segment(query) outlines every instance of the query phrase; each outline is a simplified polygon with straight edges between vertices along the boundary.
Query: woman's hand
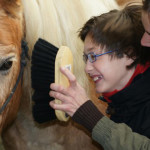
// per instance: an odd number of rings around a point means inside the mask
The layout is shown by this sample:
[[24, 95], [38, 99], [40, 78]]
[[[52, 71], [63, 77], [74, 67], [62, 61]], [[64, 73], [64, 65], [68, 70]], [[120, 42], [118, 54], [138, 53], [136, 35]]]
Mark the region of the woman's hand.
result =
[[49, 92], [50, 96], [60, 100], [63, 103], [59, 104], [56, 104], [55, 101], [51, 101], [50, 104], [50, 105], [53, 109], [60, 110], [64, 111], [65, 112], [72, 117], [79, 107], [88, 100], [89, 100], [85, 91], [79, 84], [76, 80], [75, 76], [67, 69], [65, 68], [60, 68], [60, 70], [68, 79], [70, 83], [70, 86], [66, 88], [60, 85], [53, 83], [50, 86], [51, 90], [53, 90]]

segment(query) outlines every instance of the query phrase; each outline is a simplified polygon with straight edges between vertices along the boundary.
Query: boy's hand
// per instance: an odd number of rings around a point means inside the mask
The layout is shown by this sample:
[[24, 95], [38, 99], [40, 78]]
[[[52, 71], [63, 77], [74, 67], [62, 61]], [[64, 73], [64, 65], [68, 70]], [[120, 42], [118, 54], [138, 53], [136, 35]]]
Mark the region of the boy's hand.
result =
[[76, 80], [75, 76], [67, 69], [65, 68], [60, 68], [60, 70], [68, 79], [70, 83], [70, 86], [66, 88], [63, 87], [63, 86], [53, 83], [50, 86], [51, 90], [49, 94], [50, 96], [60, 100], [63, 103], [59, 104], [56, 104], [55, 101], [51, 101], [50, 104], [50, 105], [53, 109], [60, 110], [64, 111], [65, 112], [72, 117], [79, 107], [88, 100], [89, 100], [85, 91], [79, 84]]

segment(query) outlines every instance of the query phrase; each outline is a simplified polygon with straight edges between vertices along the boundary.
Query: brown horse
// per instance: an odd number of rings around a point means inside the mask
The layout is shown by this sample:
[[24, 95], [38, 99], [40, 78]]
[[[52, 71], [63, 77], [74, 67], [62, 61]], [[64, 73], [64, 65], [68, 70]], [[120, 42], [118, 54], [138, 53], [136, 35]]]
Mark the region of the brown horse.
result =
[[[86, 88], [88, 94], [93, 96], [90, 98], [96, 103], [99, 109], [104, 113], [107, 106], [97, 100], [97, 96], [93, 91], [93, 86], [88, 86], [91, 84], [83, 70], [84, 64], [81, 57], [83, 45], [77, 37], [77, 32], [79, 28], [81, 28], [85, 21], [94, 15], [98, 15], [118, 7], [114, 0], [109, 0], [109, 3], [104, 0], [95, 0], [91, 1], [85, 0], [80, 1], [76, 0], [66, 1], [68, 0], [32, 0], [29, 1], [25, 0], [12, 0], [0, 0], [0, 32], [1, 34], [0, 39], [1, 43], [0, 56], [0, 71], [1, 83], [0, 106], [1, 108], [9, 96], [16, 82], [19, 75], [20, 67], [21, 42], [25, 37], [29, 47], [29, 54], [31, 57], [33, 46], [39, 37], [45, 39], [54, 45], [58, 47], [62, 45], [67, 45], [72, 50], [74, 57], [75, 64], [74, 73], [76, 75], [77, 79], [82, 86]], [[93, 142], [88, 134], [84, 129], [73, 122], [71, 120], [66, 123], [58, 121], [54, 121], [47, 124], [41, 125], [34, 122], [32, 115], [31, 99], [32, 95], [30, 71], [31, 65], [29, 61], [24, 71], [23, 80], [19, 82], [17, 88], [10, 101], [1, 114], [0, 119], [0, 130], [2, 134], [2, 139], [6, 150], [46, 150], [50, 149], [61, 150], [78, 150], [82, 149], [91, 150], [95, 150], [100, 149], [100, 146]]]

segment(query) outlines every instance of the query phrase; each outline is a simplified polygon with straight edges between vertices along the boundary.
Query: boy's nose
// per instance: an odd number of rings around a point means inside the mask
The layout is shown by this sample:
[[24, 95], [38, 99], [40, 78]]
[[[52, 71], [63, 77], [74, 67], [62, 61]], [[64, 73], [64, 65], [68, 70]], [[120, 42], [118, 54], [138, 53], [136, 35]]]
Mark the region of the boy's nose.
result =
[[90, 73], [93, 68], [93, 63], [91, 63], [88, 59], [87, 62], [85, 66], [85, 71], [86, 73]]

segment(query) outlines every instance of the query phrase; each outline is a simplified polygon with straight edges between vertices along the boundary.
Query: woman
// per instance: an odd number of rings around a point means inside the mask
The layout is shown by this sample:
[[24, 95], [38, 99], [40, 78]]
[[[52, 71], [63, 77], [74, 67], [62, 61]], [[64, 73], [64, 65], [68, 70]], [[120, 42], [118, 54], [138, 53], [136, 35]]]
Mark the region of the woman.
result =
[[[64, 111], [71, 116], [73, 120], [82, 125], [92, 133], [92, 137], [106, 149], [146, 149], [150, 148], [150, 142], [148, 138], [137, 134], [138, 133], [145, 135], [148, 137], [150, 136], [150, 120], [149, 116], [145, 114], [144, 109], [149, 115], [149, 100], [150, 96], [148, 78], [150, 73], [149, 52], [147, 49], [143, 49], [140, 45], [140, 41], [144, 31], [140, 20], [141, 6], [129, 6], [120, 11], [115, 10], [97, 17], [92, 18], [87, 22], [81, 30], [79, 35], [84, 43], [84, 57], [86, 64], [85, 71], [88, 73], [95, 83], [97, 93], [103, 93], [104, 97], [109, 103], [109, 112], [111, 115], [111, 119], [118, 123], [115, 123], [108, 118], [103, 116], [101, 112], [99, 112], [87, 96], [84, 90], [77, 82], [73, 74], [70, 73], [67, 69], [61, 68], [61, 72], [70, 80], [70, 87], [66, 89], [64, 87], [54, 84], [50, 86], [53, 91], [49, 92], [51, 96], [61, 100], [63, 104], [56, 104], [52, 101], [50, 104], [52, 108]], [[131, 127], [131, 129], [127, 126], [122, 123], [125, 123]], [[141, 91], [142, 87], [143, 86], [144, 91]], [[132, 92], [136, 90], [136, 93]]]
[[145, 31], [145, 32], [141, 40], [141, 45], [148, 47], [150, 47], [150, 1], [148, 0], [143, 0], [143, 6], [142, 17], [142, 21]]

